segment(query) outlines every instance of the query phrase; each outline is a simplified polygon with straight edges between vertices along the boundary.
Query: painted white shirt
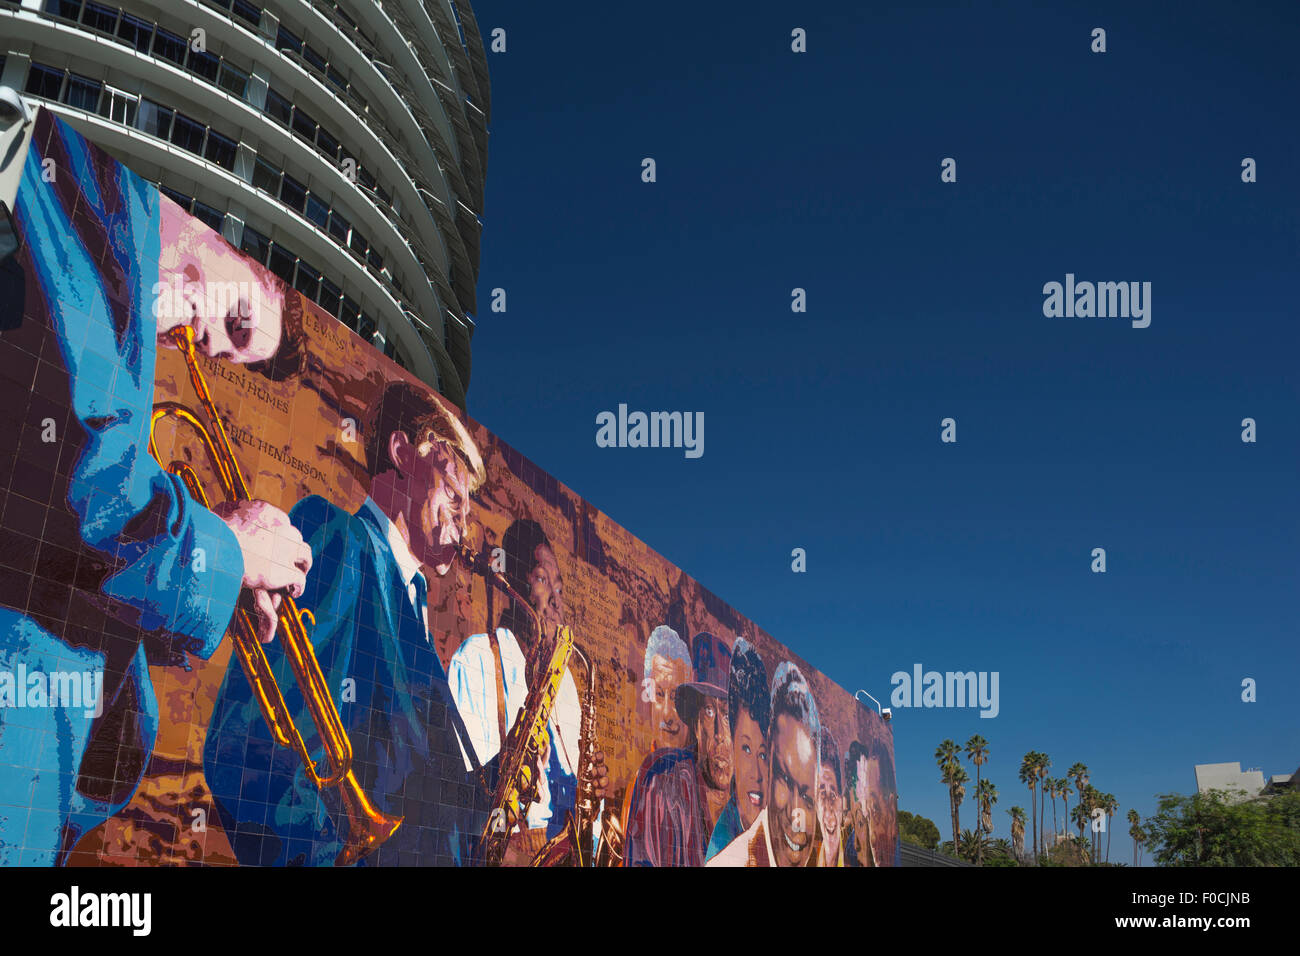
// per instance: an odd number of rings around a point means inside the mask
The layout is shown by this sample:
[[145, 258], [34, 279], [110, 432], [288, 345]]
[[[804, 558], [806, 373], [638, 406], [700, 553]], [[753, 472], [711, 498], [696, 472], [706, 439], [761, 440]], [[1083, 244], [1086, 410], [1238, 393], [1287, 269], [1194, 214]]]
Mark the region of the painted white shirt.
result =
[[422, 607], [418, 600], [418, 593], [415, 579], [418, 574], [424, 583], [425, 594], [428, 594], [427, 580], [421, 571], [421, 564], [414, 556], [395, 525], [368, 495], [361, 507], [369, 512], [384, 533], [407, 588], [408, 597], [413, 607], [422, 615], [426, 640], [432, 642], [429, 636], [427, 600]]
[[[495, 661], [487, 634], [476, 634], [466, 639], [449, 662], [448, 679], [453, 697], [481, 765], [496, 757], [501, 745], [497, 715]], [[539, 767], [537, 799], [527, 812], [528, 828], [545, 827], [554, 813], [546, 770], [553, 755], [560, 760], [559, 767], [567, 775], [574, 775], [580, 757], [581, 703], [572, 673], [566, 669], [549, 723], [552, 736], [557, 742], [557, 754], [551, 755], [549, 745]], [[525, 654], [510, 629], [496, 628], [496, 636], [501, 651], [507, 732], [512, 728], [527, 696]], [[472, 769], [467, 755], [466, 768]]]

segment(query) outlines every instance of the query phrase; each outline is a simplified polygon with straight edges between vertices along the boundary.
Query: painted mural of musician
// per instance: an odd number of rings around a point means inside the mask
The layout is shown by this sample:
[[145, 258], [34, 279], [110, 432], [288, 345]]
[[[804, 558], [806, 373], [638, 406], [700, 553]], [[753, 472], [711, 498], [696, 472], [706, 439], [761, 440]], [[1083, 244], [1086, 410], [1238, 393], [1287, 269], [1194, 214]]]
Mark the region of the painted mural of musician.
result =
[[844, 815], [839, 749], [831, 730], [823, 723], [820, 744], [820, 774], [818, 790], [818, 843], [815, 865], [821, 867], [844, 867], [842, 838]]
[[[315, 564], [299, 604], [316, 617], [310, 638], [352, 745], [356, 777], [378, 811], [404, 820], [393, 835], [360, 862], [364, 865], [440, 865], [469, 863], [477, 834], [476, 808], [460, 806], [460, 795], [477, 791], [463, 766], [460, 740], [466, 735], [428, 630], [429, 577], [442, 578], [452, 566], [465, 531], [470, 496], [485, 478], [478, 447], [459, 419], [428, 389], [400, 381], [389, 383], [372, 403], [361, 426], [371, 493], [353, 514], [316, 495], [301, 500], [289, 515], [311, 548]], [[273, 744], [243, 671], [232, 665], [223, 682], [205, 747], [204, 766], [226, 832], [241, 864], [329, 865], [338, 857], [347, 836], [338, 792], [313, 786], [293, 751]], [[302, 696], [282, 656], [267, 653], [298, 727], [312, 727]], [[305, 740], [316, 758], [323, 754], [318, 734]]]
[[733, 645], [728, 683], [728, 712], [732, 738], [734, 772], [730, 799], [718, 817], [706, 853], [706, 860], [710, 859], [751, 826], [763, 807], [766, 796], [766, 782], [769, 775], [767, 741], [770, 718], [771, 694], [766, 668], [756, 648], [742, 637]]
[[626, 813], [626, 866], [700, 866], [705, 862], [708, 839], [731, 796], [733, 751], [726, 685], [733, 653], [726, 643], [703, 631], [693, 641], [694, 681], [679, 684], [672, 692], [676, 702], [675, 710], [688, 732], [688, 747], [660, 748], [647, 755], [630, 788]]
[[[530, 656], [537, 670], [543, 669], [553, 653], [556, 630], [566, 622], [562, 575], [552, 547], [540, 524], [530, 519], [514, 520], [502, 538], [506, 580], [517, 593], [526, 597], [541, 621], [545, 634], [536, 634], [532, 617], [506, 595], [501, 595], [501, 611], [494, 633], [473, 634], [462, 643], [448, 663], [448, 678], [454, 699], [480, 765], [490, 764], [500, 753], [502, 741], [514, 725], [537, 673], [529, 674]], [[573, 673], [566, 667], [555, 704], [547, 720], [547, 743], [538, 760], [536, 800], [526, 809], [522, 826], [510, 837], [503, 864], [526, 866], [548, 841], [563, 830], [575, 808], [580, 756], [582, 705]]]
[[815, 843], [818, 781], [820, 777], [820, 751], [821, 727], [815, 702], [806, 678], [793, 662], [785, 661], [778, 667], [773, 678], [769, 740], [770, 775], [765, 804], [751, 826], [708, 862], [706, 866], [793, 867], [811, 865]]
[[[6, 333], [6, 344], [47, 358], [20, 400], [0, 402], [13, 411], [1, 430], [6, 443], [22, 441], [22, 465], [8, 479], [6, 517], [0, 550], [10, 557], [0, 575], [0, 603], [30, 600], [31, 610], [0, 608], [0, 671], [93, 671], [103, 675], [98, 714], [75, 708], [28, 710], [20, 721], [0, 706], [0, 764], [12, 765], [0, 776], [0, 804], [31, 807], [31, 813], [0, 814], [0, 864], [44, 865], [65, 863], [80, 836], [124, 807], [138, 787], [159, 727], [159, 709], [147, 665], [186, 665], [186, 653], [207, 659], [220, 643], [243, 592], [262, 641], [274, 637], [276, 593], [301, 594], [312, 556], [284, 513], [266, 502], [249, 501], [208, 511], [147, 453], [157, 347], [169, 347], [172, 328], [188, 327], [198, 354], [258, 369], [273, 379], [291, 375], [301, 357], [301, 325], [287, 318], [281, 288], [267, 285], [218, 235], [190, 228], [192, 221], [150, 185], [103, 154], [42, 109], [26, 160], [14, 214], [25, 247], [16, 260], [26, 274], [26, 315]], [[218, 313], [210, 311], [206, 285], [221, 272], [258, 291], [248, 301]], [[178, 308], [158, 308], [157, 288], [179, 289]], [[34, 522], [41, 549], [23, 541], [22, 525]], [[54, 422], [55, 441], [40, 441], [42, 422]]]

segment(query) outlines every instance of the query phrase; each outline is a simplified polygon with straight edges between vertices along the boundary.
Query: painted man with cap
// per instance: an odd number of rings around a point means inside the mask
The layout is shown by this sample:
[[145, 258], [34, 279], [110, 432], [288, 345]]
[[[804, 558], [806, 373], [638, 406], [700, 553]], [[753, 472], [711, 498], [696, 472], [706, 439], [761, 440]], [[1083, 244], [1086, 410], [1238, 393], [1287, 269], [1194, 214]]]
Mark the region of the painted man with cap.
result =
[[689, 731], [688, 747], [656, 749], [644, 761], [632, 786], [626, 823], [625, 863], [630, 866], [700, 866], [704, 864], [707, 841], [732, 792], [732, 747], [726, 688], [730, 667], [731, 650], [725, 642], [703, 631], [691, 642], [695, 680], [678, 686], [675, 692], [676, 712]]

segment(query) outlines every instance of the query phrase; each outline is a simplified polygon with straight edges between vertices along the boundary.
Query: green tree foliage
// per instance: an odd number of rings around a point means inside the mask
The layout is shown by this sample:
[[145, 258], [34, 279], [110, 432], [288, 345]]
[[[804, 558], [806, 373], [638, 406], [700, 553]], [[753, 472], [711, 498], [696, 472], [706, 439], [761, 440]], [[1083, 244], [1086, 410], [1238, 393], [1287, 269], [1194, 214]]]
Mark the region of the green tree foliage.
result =
[[932, 850], [937, 848], [941, 834], [939, 829], [933, 821], [923, 816], [900, 810], [898, 814], [898, 822], [901, 839], [911, 844]]
[[1300, 792], [1292, 791], [1262, 799], [1234, 802], [1235, 797], [1222, 791], [1191, 795], [1165, 794], [1160, 796], [1157, 813], [1147, 820], [1145, 831], [1157, 864], [1169, 866], [1300, 866]]

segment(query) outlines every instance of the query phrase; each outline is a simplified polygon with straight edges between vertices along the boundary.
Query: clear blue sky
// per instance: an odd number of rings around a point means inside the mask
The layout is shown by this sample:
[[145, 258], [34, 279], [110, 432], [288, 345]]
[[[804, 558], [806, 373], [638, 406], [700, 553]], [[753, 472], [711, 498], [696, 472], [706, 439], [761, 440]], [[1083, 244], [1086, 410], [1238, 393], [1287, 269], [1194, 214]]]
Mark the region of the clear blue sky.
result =
[[[1000, 788], [995, 836], [1010, 836], [1006, 808], [1029, 801], [1015, 774], [1027, 749], [1049, 752], [1055, 776], [1082, 759], [1099, 787], [1148, 815], [1159, 792], [1193, 790], [1193, 764], [1237, 760], [1273, 775], [1300, 767], [1297, 454], [1298, 237], [1297, 4], [908, 4], [900, 11], [850, 4], [705, 3], [686, 6], [475, 2], [481, 29], [506, 28], [507, 53], [489, 54], [493, 108], [470, 414], [846, 687], [887, 698], [895, 670], [998, 670], [1002, 712], [990, 720], [971, 710], [894, 710], [900, 804], [949, 829], [947, 799], [931, 755], [942, 738], [984, 734], [993, 753], [985, 772]], [[705, 455], [695, 461], [674, 450], [597, 448], [595, 415], [618, 406], [705, 412]], [[1070, 272], [1082, 280], [1152, 282], [1152, 322], [1044, 318], [1042, 286]], [[1127, 824], [1118, 819], [1111, 858], [1130, 859]], [[958, 444], [940, 443], [940, 419], [957, 420]], [[941, 158], [957, 159], [958, 183], [940, 183]], [[507, 289], [507, 313], [487, 311], [492, 288]], [[791, 548], [807, 548], [808, 573], [791, 573]], [[1107, 549], [1107, 574], [1090, 573], [1092, 548]], [[790, 52], [792, 28], [807, 29], [808, 53]], [[1090, 53], [1091, 29], [1107, 29], [1107, 53]], [[807, 289], [808, 313], [791, 314], [793, 287]], [[1257, 419], [1258, 443], [1242, 443], [1240, 420]], [[1259, 182], [1242, 184], [1240, 162], [1256, 158]], [[1258, 681], [1258, 702], [1240, 701], [1244, 677]], [[640, 163], [654, 157], [659, 181], [641, 183]]]

